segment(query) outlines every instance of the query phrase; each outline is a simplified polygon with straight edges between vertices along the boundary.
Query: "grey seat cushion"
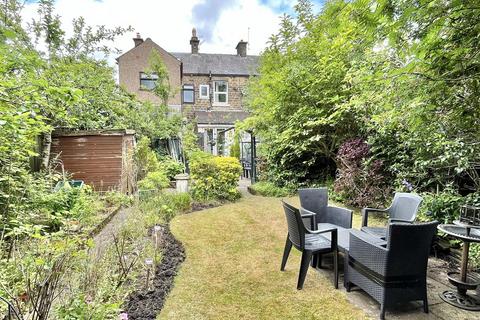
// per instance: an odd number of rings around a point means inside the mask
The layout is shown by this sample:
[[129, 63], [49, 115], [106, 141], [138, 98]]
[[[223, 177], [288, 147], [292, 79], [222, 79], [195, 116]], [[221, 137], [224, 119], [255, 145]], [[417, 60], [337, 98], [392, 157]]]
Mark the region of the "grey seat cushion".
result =
[[346, 230], [346, 229], [340, 226], [334, 224], [328, 223], [318, 223], [317, 226], [317, 230], [323, 230], [335, 228], [339, 231], [342, 230]]
[[321, 235], [317, 234], [306, 234], [305, 237], [305, 249], [313, 251], [322, 250], [331, 248], [331, 242], [327, 239]]
[[361, 230], [362, 231], [374, 236], [384, 239], [386, 238], [387, 229], [384, 227], [362, 227]]
[[[336, 228], [337, 230], [337, 238], [338, 246], [341, 251], [346, 250], [348, 250], [349, 235], [348, 231], [349, 230], [342, 227], [333, 224], [327, 223], [318, 223], [317, 226], [317, 230], [323, 230], [327, 229]], [[331, 233], [325, 233], [321, 235], [330, 241], [331, 241]]]

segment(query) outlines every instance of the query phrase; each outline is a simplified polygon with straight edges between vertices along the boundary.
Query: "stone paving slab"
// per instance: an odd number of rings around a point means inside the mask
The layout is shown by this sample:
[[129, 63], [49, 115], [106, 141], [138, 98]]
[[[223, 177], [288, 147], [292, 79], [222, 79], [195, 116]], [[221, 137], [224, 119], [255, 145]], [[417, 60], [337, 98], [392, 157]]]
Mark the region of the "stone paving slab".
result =
[[238, 190], [241, 192], [242, 196], [247, 197], [251, 196], [252, 195], [248, 192], [248, 188], [251, 184], [251, 180], [246, 178], [243, 178], [243, 177], [239, 179]]

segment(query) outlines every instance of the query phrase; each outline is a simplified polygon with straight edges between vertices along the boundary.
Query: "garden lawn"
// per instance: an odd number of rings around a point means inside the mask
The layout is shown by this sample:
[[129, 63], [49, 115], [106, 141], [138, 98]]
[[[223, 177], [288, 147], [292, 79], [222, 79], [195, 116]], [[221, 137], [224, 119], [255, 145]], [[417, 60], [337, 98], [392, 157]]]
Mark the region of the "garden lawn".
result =
[[[251, 196], [242, 199], [238, 202], [207, 210], [179, 216], [172, 221], [171, 228], [174, 235], [184, 244], [187, 257], [176, 278], [174, 286], [158, 319], [337, 319], [362, 319], [367, 318], [364, 312], [350, 304], [343, 293], [333, 288], [332, 281], [310, 268], [302, 291], [296, 290], [297, 279], [300, 262], [300, 253], [293, 248], [285, 272], [280, 272], [280, 264], [284, 246], [287, 227], [279, 198], [272, 198]], [[354, 226], [358, 227], [360, 219], [356, 214]], [[297, 205], [299, 200], [291, 197], [290, 202]]]

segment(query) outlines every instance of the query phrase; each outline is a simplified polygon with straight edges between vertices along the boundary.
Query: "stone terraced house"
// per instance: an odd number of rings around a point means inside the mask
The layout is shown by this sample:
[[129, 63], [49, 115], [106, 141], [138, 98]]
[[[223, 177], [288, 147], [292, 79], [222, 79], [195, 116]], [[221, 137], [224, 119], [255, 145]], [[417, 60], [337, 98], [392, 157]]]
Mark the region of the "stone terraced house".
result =
[[156, 74], [147, 74], [151, 52], [155, 50], [161, 57], [168, 71], [170, 85], [173, 93], [169, 99], [168, 106], [174, 112], [182, 112], [184, 116], [196, 119], [199, 144], [206, 151], [216, 155], [229, 155], [229, 150], [233, 141], [235, 121], [246, 119], [248, 114], [245, 109], [245, 93], [249, 77], [257, 75], [258, 56], [247, 55], [247, 42], [241, 40], [236, 47], [236, 54], [209, 54], [199, 52], [199, 45], [200, 41], [194, 28], [190, 41], [191, 51], [187, 53], [168, 52], [149, 38], [144, 41], [138, 33], [134, 40], [135, 47], [117, 58], [119, 70], [119, 83], [128, 91], [136, 94], [139, 99], [155, 102], [159, 102], [159, 98], [150, 91], [155, 85]]

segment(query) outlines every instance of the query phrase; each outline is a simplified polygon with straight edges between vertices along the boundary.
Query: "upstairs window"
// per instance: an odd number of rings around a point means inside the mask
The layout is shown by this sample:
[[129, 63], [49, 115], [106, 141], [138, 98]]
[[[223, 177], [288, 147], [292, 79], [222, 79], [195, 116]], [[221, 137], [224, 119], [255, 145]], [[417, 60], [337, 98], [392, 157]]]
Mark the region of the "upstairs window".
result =
[[199, 98], [202, 99], [209, 99], [209, 85], [200, 85], [199, 88]]
[[183, 103], [193, 104], [194, 102], [194, 86], [190, 84], [187, 84], [183, 86], [183, 87], [182, 93]]
[[146, 90], [152, 90], [155, 88], [157, 80], [158, 80], [158, 75], [154, 73], [149, 74], [144, 72], [140, 72], [140, 88]]
[[228, 85], [227, 81], [214, 81], [214, 102], [217, 104], [228, 104]]

